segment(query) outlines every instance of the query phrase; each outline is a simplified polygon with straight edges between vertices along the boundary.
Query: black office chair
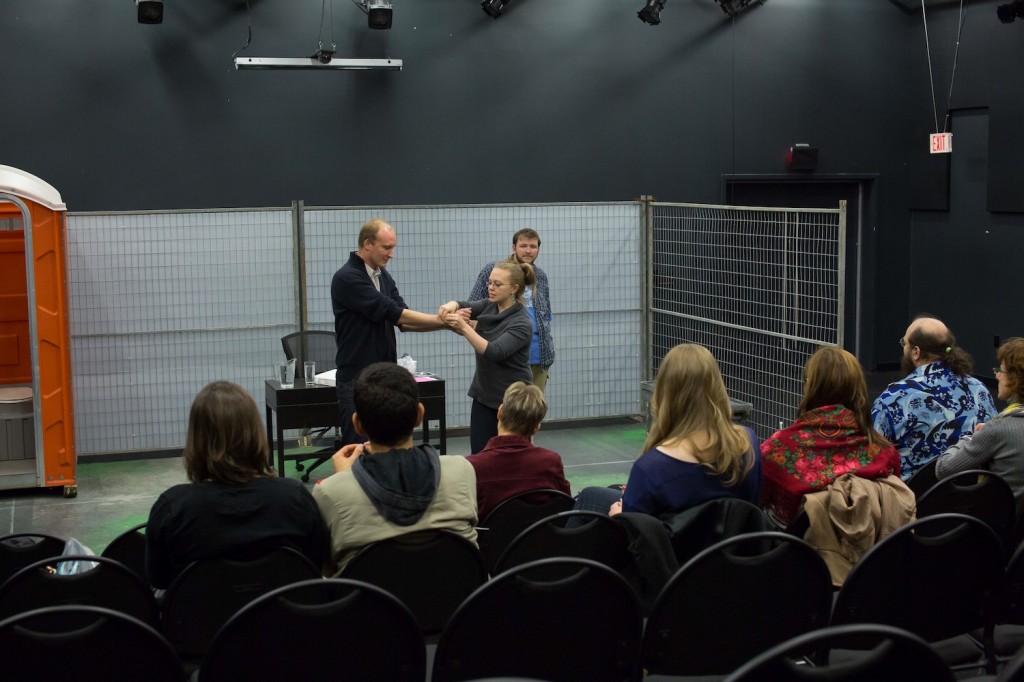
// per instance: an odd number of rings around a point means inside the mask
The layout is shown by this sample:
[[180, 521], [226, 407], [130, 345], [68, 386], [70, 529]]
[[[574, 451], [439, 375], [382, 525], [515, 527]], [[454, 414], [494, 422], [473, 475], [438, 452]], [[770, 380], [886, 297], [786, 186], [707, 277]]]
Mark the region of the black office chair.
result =
[[995, 599], [1003, 577], [1002, 545], [992, 530], [980, 520], [963, 514], [940, 514], [920, 519], [902, 527], [874, 546], [853, 568], [837, 595], [831, 621], [833, 625], [864, 623], [884, 624], [907, 630], [927, 640], [949, 666], [972, 666], [993, 661], [991, 642], [984, 642], [981, 648], [963, 634], [976, 630], [989, 629], [994, 618]]
[[[44, 607], [67, 605], [88, 605], [106, 608], [126, 614], [153, 626], [158, 624], [158, 606], [151, 589], [142, 579], [125, 566], [110, 558], [91, 556], [62, 556], [41, 560], [22, 569], [0, 586], [0, 620], [21, 613]], [[65, 575], [55, 571], [61, 562], [92, 562], [95, 566], [79, 573]]]
[[128, 529], [113, 539], [102, 552], [101, 556], [116, 560], [133, 571], [148, 584], [148, 578], [145, 565], [146, 547], [145, 528], [147, 524], [143, 523]]
[[560, 682], [587, 680], [591, 682], [622, 682], [635, 679], [642, 624], [640, 606], [631, 588], [618, 573], [594, 561], [569, 558], [541, 560], [518, 566], [497, 576], [473, 593], [453, 615], [438, 641], [433, 669], [433, 682], [454, 682], [492, 677], [521, 677]]
[[233, 615], [256, 598], [284, 585], [320, 577], [320, 570], [300, 553], [290, 548], [284, 547], [254, 558], [228, 558], [210, 559], [193, 562], [178, 575], [167, 590], [163, 602], [163, 633], [182, 659], [188, 661], [197, 661], [202, 658], [220, 627]]
[[0, 584], [23, 568], [40, 560], [61, 555], [65, 549], [66, 540], [50, 535], [35, 533], [20, 533], [0, 537]]
[[[310, 360], [315, 362], [317, 374], [336, 368], [336, 357], [337, 347], [334, 332], [308, 330], [285, 335], [281, 340], [286, 360], [296, 359], [297, 372], [301, 372], [305, 361]], [[336, 427], [303, 429], [302, 437], [308, 437], [315, 442], [333, 428], [335, 432], [334, 444], [295, 461], [297, 471], [304, 472], [301, 478], [304, 482], [308, 482], [312, 471], [329, 460], [334, 453], [341, 447], [340, 435]], [[308, 466], [302, 463], [310, 459], [316, 459], [314, 463]]]
[[944, 513], [959, 513], [974, 517], [986, 523], [1001, 540], [1008, 558], [1014, 549], [1011, 545], [1016, 519], [1016, 505], [1012, 490], [1003, 478], [994, 473], [982, 470], [967, 470], [940, 480], [917, 499], [917, 517], [922, 518]]
[[[524, 530], [512, 541], [496, 562], [495, 572], [500, 573], [512, 567], [542, 559], [561, 557], [573, 557], [594, 560], [620, 573], [631, 559], [628, 537], [624, 527], [605, 514], [586, 511], [567, 511], [542, 519]], [[567, 529], [566, 524], [571, 519], [583, 520], [583, 524]]]
[[502, 553], [515, 538], [528, 527], [540, 520], [561, 512], [571, 511], [574, 503], [572, 496], [558, 490], [548, 489], [540, 489], [520, 493], [505, 500], [499, 504], [482, 520], [478, 529], [480, 549], [490, 574], [494, 575], [496, 564]]
[[704, 675], [727, 674], [751, 658], [788, 639], [827, 625], [832, 602], [831, 578], [824, 562], [814, 549], [802, 540], [781, 532], [761, 532], [737, 536], [718, 543], [700, 553], [678, 571], [657, 598], [646, 625], [641, 662], [645, 672], [662, 675]]
[[371, 544], [361, 550], [336, 577], [363, 581], [382, 588], [396, 597], [411, 610], [424, 634], [434, 634], [440, 632], [458, 606], [475, 590], [487, 581], [487, 572], [481, 555], [476, 546], [462, 536], [446, 530], [428, 530], [401, 535]]
[[[931, 682], [952, 682], [955, 678], [947, 666], [922, 639], [904, 630], [884, 625], [870, 624], [825, 628], [796, 637], [756, 656], [726, 678], [726, 682], [809, 682], [839, 680], [846, 682], [904, 682], [908, 680], [927, 680]], [[849, 648], [867, 650], [864, 656], [832, 665], [820, 659], [813, 667], [804, 660], [807, 651], [825, 651]]]
[[0, 659], [3, 679], [21, 682], [51, 682], [64, 679], [94, 682], [104, 681], [111, 682], [182, 682], [183, 672], [180, 662], [167, 642], [154, 628], [139, 620], [113, 610], [94, 606], [66, 605], [47, 607], [26, 612], [0, 622]]
[[235, 614], [218, 633], [199, 668], [199, 682], [251, 682], [255, 680], [279, 680], [300, 679], [312, 682], [333, 682], [337, 680], [393, 680], [397, 682], [422, 682], [426, 675], [426, 651], [424, 641], [413, 615], [398, 599], [377, 587], [357, 581], [338, 579], [317, 579], [300, 582], [277, 589], [258, 598]]

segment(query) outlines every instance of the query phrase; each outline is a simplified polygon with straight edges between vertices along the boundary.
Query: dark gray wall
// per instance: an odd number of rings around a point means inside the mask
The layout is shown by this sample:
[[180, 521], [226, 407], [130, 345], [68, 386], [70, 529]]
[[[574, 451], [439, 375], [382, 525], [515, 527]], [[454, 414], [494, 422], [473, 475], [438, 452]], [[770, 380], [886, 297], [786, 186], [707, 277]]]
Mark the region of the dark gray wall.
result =
[[[334, 36], [341, 57], [397, 57], [406, 60], [403, 73], [235, 72], [230, 55], [246, 41], [246, 12], [240, 0], [167, 0], [163, 26], [137, 25], [131, 1], [5, 0], [0, 17], [0, 75], [2, 82], [0, 162], [37, 174], [59, 188], [71, 210], [126, 210], [284, 205], [299, 198], [311, 205], [415, 204], [616, 200], [651, 194], [662, 200], [721, 202], [724, 174], [784, 174], [784, 150], [798, 141], [821, 147], [820, 173], [876, 177], [871, 247], [864, 260], [876, 297], [869, 348], [861, 355], [867, 366], [898, 359], [890, 339], [898, 338], [911, 311], [911, 209], [948, 209], [948, 159], [930, 159], [925, 142], [932, 122], [921, 17], [887, 0], [769, 0], [730, 22], [712, 0], [669, 0], [660, 27], [649, 27], [635, 18], [642, 0], [514, 0], [498, 21], [485, 16], [475, 0], [396, 0], [394, 29], [371, 33], [358, 9], [344, 0], [334, 2]], [[995, 19], [995, 2], [971, 2], [960, 51], [954, 107], [992, 107], [989, 164], [999, 170], [987, 187], [990, 210], [1024, 210], [1019, 185], [1024, 136], [1019, 135], [1024, 22], [1004, 27]], [[246, 55], [305, 57], [316, 49], [321, 3], [316, 0], [253, 0], [253, 42]], [[944, 105], [959, 3], [929, 1], [929, 18], [940, 105]], [[1020, 216], [1010, 215], [1006, 232], [1014, 249], [1022, 245]], [[932, 290], [914, 298], [915, 307], [944, 292]], [[997, 304], [978, 294], [973, 303], [983, 311]]]

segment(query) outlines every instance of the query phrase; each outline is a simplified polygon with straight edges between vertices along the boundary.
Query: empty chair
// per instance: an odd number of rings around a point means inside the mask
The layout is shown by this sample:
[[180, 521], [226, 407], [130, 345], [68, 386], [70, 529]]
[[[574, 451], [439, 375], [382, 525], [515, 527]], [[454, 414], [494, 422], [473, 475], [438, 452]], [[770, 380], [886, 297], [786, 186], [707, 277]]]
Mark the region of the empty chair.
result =
[[[151, 590], [134, 572], [113, 559], [91, 556], [68, 556], [41, 560], [24, 568], [0, 585], [0, 619], [43, 607], [65, 605], [88, 605], [101, 607], [124, 613], [154, 626], [158, 623], [158, 606]], [[62, 561], [92, 562], [94, 567], [75, 574], [65, 575], [53, 571]]]
[[997, 656], [1003, 660], [1013, 657], [1024, 645], [1024, 547], [1019, 547], [1007, 565], [1003, 583], [996, 599], [994, 638], [993, 643]]
[[633, 680], [641, 634], [641, 611], [633, 591], [621, 576], [603, 565], [584, 559], [547, 559], [511, 568], [482, 586], [457, 610], [443, 631], [436, 650], [432, 679], [436, 682], [452, 682], [492, 677], [525, 677], [557, 682], [584, 680], [592, 682]]
[[641, 662], [645, 672], [666, 675], [705, 675], [729, 673], [754, 656], [792, 637], [827, 625], [832, 601], [831, 581], [827, 568], [815, 550], [801, 539], [779, 532], [763, 532], [737, 536], [718, 543], [700, 553], [678, 571], [657, 598], [646, 624]]
[[936, 457], [912, 474], [910, 478], [906, 480], [906, 484], [914, 493], [918, 499], [933, 486], [938, 482], [935, 470], [937, 463], [937, 457]]
[[558, 490], [542, 489], [517, 494], [503, 501], [480, 522], [479, 535], [480, 548], [489, 572], [493, 574], [498, 559], [510, 543], [524, 530], [534, 523], [551, 515], [572, 510], [574, 499], [569, 495]]
[[1002, 546], [992, 530], [976, 518], [960, 514], [940, 514], [918, 520], [899, 529], [876, 545], [855, 565], [838, 594], [832, 616], [832, 625], [863, 623], [885, 624], [907, 630], [934, 644], [940, 640], [956, 639], [935, 647], [946, 662], [953, 665], [976, 661], [982, 652], [959, 635], [984, 627], [993, 620], [993, 598], [1003, 577]]
[[[336, 368], [337, 345], [334, 333], [329, 331], [306, 330], [289, 334], [281, 338], [282, 346], [287, 360], [296, 359], [297, 373], [301, 376], [304, 361], [315, 361], [317, 374]], [[312, 471], [330, 459], [340, 446], [340, 440], [336, 437], [334, 446], [323, 449], [295, 462], [296, 470], [303, 472], [301, 479], [307, 483]], [[333, 427], [322, 427], [314, 438], [322, 436]], [[310, 459], [317, 460], [311, 465], [305, 465], [301, 462]], [[313, 429], [304, 429], [304, 435], [308, 435]]]
[[35, 533], [21, 533], [0, 537], [0, 584], [24, 567], [43, 559], [61, 555], [67, 542], [63, 539], [50, 535]]
[[466, 538], [446, 530], [428, 530], [396, 536], [364, 547], [337, 576], [362, 581], [378, 586], [396, 597], [411, 610], [425, 635], [440, 632], [454, 611], [470, 594], [487, 580], [487, 573], [478, 548]]
[[[621, 525], [605, 514], [585, 511], [571, 511], [560, 513], [540, 520], [528, 527], [513, 540], [499, 558], [494, 571], [499, 573], [511, 567], [541, 559], [560, 557], [573, 557], [593, 560], [620, 572], [630, 560], [627, 533]], [[583, 524], [572, 527], [565, 527], [570, 519], [582, 520]]]
[[132, 527], [114, 538], [102, 552], [102, 556], [116, 560], [130, 569], [148, 583], [145, 564], [146, 543], [144, 530], [147, 523], [143, 523]]
[[[915, 635], [900, 629], [882, 625], [848, 625], [823, 629], [802, 635], [778, 645], [752, 659], [726, 678], [726, 682], [786, 682], [838, 680], [845, 682], [903, 682], [907, 680], [927, 680], [931, 682], [952, 682], [954, 675], [928, 644]], [[864, 656], [832, 666], [826, 661], [819, 661], [814, 667], [800, 664], [799, 660], [809, 651], [825, 651], [845, 648], [867, 649]]]
[[975, 517], [986, 523], [997, 534], [1009, 554], [1012, 549], [1011, 543], [1016, 519], [1016, 507], [1012, 491], [1008, 484], [999, 475], [983, 470], [966, 470], [945, 478], [935, 484], [917, 500], [917, 517], [922, 518], [944, 513], [957, 513]]
[[420, 682], [425, 678], [425, 645], [417, 624], [409, 610], [394, 597], [379, 588], [362, 582], [338, 579], [317, 579], [285, 586], [261, 596], [235, 614], [218, 633], [200, 667], [199, 682], [252, 682], [256, 680], [302, 679], [311, 682], [333, 682], [337, 680], [378, 680]]
[[180, 682], [183, 678], [181, 665], [170, 646], [158, 632], [146, 623], [125, 614], [96, 606], [66, 605], [34, 610], [0, 621], [0, 656], [3, 678], [20, 682], [51, 682], [64, 679], [115, 682]]
[[163, 603], [163, 632], [179, 656], [187, 660], [197, 660], [203, 656], [218, 630], [229, 618], [254, 599], [279, 587], [301, 581], [320, 577], [319, 570], [302, 554], [290, 548], [280, 548], [270, 553], [253, 558], [223, 558], [198, 561], [191, 564], [176, 578], [167, 591]]

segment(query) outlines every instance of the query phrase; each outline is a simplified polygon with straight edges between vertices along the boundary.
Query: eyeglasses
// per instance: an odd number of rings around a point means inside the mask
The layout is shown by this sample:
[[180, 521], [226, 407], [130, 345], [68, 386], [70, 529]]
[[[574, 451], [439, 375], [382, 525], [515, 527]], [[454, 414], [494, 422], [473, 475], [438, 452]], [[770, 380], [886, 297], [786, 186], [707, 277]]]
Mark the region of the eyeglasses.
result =
[[992, 370], [994, 376], [996, 376], [1000, 374], [1006, 374], [1007, 372], [998, 367], [993, 367]]
[[505, 286], [507, 286], [507, 283], [500, 282], [494, 281], [490, 281], [487, 283], [488, 287], [492, 287], [496, 289], [499, 289]]
[[901, 337], [898, 342], [900, 347], [903, 348], [906, 346], [907, 342], [905, 338], [906, 337]]

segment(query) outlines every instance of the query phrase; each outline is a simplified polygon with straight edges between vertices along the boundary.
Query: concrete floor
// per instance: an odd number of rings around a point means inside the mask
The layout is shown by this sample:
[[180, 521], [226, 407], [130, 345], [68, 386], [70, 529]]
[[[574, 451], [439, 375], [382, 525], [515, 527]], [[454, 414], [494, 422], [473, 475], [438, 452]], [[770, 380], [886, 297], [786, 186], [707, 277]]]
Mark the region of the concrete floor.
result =
[[[147, 520], [150, 508], [161, 492], [175, 484], [187, 482], [180, 457], [78, 464], [78, 497], [64, 500], [59, 489], [35, 489], [0, 492], [0, 535], [25, 532], [39, 532], [64, 537], [74, 537], [98, 554], [118, 534]], [[632, 462], [640, 453], [646, 433], [643, 425], [624, 421], [619, 425], [540, 430], [535, 440], [537, 444], [560, 453], [574, 493], [588, 485], [605, 485], [625, 482]], [[469, 455], [469, 437], [448, 439], [447, 454]], [[315, 471], [309, 486], [331, 472], [328, 463]], [[294, 463], [288, 462], [285, 470], [289, 477], [299, 479], [301, 474], [294, 469]]]

